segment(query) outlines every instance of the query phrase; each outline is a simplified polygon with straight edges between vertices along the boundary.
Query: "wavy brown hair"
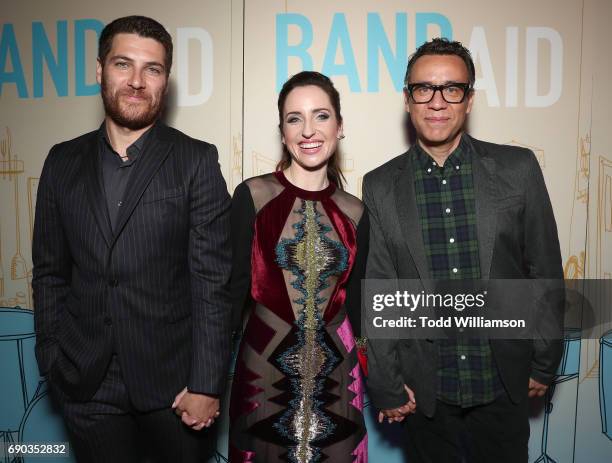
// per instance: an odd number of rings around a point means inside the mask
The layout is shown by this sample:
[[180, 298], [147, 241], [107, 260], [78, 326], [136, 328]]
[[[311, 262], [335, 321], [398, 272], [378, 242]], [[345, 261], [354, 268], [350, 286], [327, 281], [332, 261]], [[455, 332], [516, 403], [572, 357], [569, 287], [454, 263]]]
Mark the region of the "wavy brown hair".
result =
[[[292, 90], [298, 87], [310, 86], [310, 85], [318, 87], [327, 94], [333, 107], [338, 124], [342, 124], [342, 119], [340, 103], [340, 96], [330, 79], [326, 76], [320, 73], [312, 71], [303, 71], [296, 74], [286, 81], [281, 90], [278, 98], [279, 128], [282, 135], [283, 129], [283, 110], [287, 97]], [[343, 174], [340, 165], [340, 156], [337, 148], [328, 161], [327, 170], [327, 176], [330, 181], [336, 184], [337, 187], [343, 190], [346, 179]], [[276, 170], [285, 170], [291, 164], [292, 160], [291, 155], [283, 144], [283, 151], [281, 159], [276, 166]]]

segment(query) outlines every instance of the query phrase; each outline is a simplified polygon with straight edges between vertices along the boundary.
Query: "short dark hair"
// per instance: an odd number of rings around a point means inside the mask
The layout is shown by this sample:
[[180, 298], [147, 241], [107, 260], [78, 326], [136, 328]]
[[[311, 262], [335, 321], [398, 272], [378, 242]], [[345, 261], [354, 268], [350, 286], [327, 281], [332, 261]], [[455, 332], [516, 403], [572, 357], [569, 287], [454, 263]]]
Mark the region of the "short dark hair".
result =
[[411, 69], [419, 58], [426, 55], [454, 55], [460, 57], [464, 62], [467, 68], [470, 87], [473, 88], [475, 81], [475, 67], [469, 50], [463, 46], [461, 42], [455, 41], [450, 41], [446, 38], [435, 38], [430, 41], [426, 42], [417, 49], [415, 53], [411, 55], [408, 63], [404, 81], [404, 85], [407, 86], [409, 82]]
[[101, 33], [99, 40], [98, 54], [98, 58], [103, 65], [107, 56], [111, 49], [113, 38], [120, 33], [136, 34], [144, 38], [151, 38], [162, 44], [165, 50], [165, 62], [166, 74], [169, 74], [172, 63], [173, 53], [172, 37], [160, 23], [149, 17], [133, 15], [119, 18], [114, 20], [105, 26]]
[[[331, 79], [325, 75], [314, 71], [303, 71], [294, 75], [288, 80], [284, 84], [279, 94], [278, 101], [279, 123], [279, 128], [282, 135], [283, 123], [283, 111], [286, 99], [290, 92], [298, 87], [311, 86], [316, 86], [325, 92], [329, 98], [337, 120], [338, 124], [342, 123], [340, 96]], [[345, 179], [340, 167], [339, 153], [336, 151], [329, 160], [327, 168], [328, 178], [336, 184], [341, 189], [343, 189]], [[285, 147], [281, 159], [275, 168], [278, 170], [285, 170], [291, 163], [291, 156]]]

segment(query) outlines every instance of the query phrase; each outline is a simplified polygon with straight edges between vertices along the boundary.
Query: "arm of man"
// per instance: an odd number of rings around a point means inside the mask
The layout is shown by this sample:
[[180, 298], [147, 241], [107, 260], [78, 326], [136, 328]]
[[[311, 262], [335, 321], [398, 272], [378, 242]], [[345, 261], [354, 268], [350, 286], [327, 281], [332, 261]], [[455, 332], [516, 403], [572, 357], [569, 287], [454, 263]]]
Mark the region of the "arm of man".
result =
[[[546, 307], [541, 307], [542, 313], [549, 317], [550, 323], [562, 323], [564, 305], [563, 282], [563, 271], [556, 224], [551, 203], [540, 167], [534, 154], [530, 151], [528, 166], [529, 171], [526, 176], [526, 198], [524, 231], [525, 235], [524, 261], [528, 270], [529, 278], [549, 279], [559, 281], [552, 284], [557, 289], [544, 297], [541, 302]], [[534, 339], [534, 353], [532, 361], [531, 378], [529, 384], [529, 397], [543, 395], [554, 376], [562, 356], [563, 350], [562, 340], [545, 338]]]
[[[399, 418], [402, 414], [397, 409], [404, 407], [404, 410], [415, 408], [406, 407], [410, 402], [414, 403], [414, 396], [408, 397], [401, 371], [397, 350], [397, 340], [391, 339], [368, 339], [367, 349], [368, 363], [368, 369], [367, 386], [369, 395], [375, 407], [381, 409], [383, 414], [389, 418]], [[367, 175], [363, 185], [363, 200], [366, 206], [369, 220], [369, 249], [366, 266], [366, 278], [373, 279], [397, 279], [398, 275], [386, 242], [379, 219], [379, 211], [370, 190]]]
[[57, 357], [59, 349], [56, 335], [66, 299], [70, 291], [72, 259], [67, 240], [65, 236], [53, 181], [60, 177], [54, 174], [52, 166], [57, 156], [57, 146], [53, 146], [43, 166], [37, 193], [36, 208], [32, 250], [33, 270], [32, 284], [34, 301], [34, 317], [36, 336], [36, 355], [41, 376], [48, 374]]
[[192, 317], [193, 323], [193, 353], [190, 376], [186, 389], [177, 395], [174, 405], [186, 424], [198, 429], [210, 423], [219, 411], [219, 397], [223, 391], [229, 366], [231, 343], [231, 307], [229, 289], [231, 264], [230, 223], [230, 198], [220, 170], [216, 148], [212, 145], [205, 145], [207, 152], [202, 156], [190, 189], [190, 214], [189, 261], [191, 276]]

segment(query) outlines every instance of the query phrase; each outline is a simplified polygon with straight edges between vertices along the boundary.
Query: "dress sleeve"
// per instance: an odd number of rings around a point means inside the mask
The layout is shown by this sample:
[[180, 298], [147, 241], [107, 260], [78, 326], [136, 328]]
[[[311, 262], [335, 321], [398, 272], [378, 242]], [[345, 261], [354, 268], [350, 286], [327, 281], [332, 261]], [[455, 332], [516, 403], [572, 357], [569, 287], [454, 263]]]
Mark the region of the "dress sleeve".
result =
[[365, 274], [369, 243], [369, 220], [367, 210], [364, 209], [363, 213], [357, 227], [357, 246], [355, 262], [346, 288], [346, 310], [353, 329], [354, 336], [358, 338], [361, 337], [361, 282]]
[[256, 213], [252, 196], [249, 188], [246, 183], [241, 183], [235, 190], [232, 200], [231, 215], [232, 267], [231, 282], [232, 304], [232, 328], [235, 333], [240, 332], [244, 312], [250, 306], [251, 266], [251, 260], [252, 242], [254, 234], [254, 225]]

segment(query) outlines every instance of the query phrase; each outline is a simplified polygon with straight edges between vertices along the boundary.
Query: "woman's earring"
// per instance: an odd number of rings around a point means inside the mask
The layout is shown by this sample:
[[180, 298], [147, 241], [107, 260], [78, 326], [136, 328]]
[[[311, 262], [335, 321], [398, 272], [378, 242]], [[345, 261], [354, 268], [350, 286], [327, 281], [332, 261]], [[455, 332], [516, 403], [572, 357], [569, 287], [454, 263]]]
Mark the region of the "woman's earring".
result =
[[338, 138], [336, 139], [341, 140], [345, 138], [345, 136], [346, 135], [342, 134], [336, 137]]

